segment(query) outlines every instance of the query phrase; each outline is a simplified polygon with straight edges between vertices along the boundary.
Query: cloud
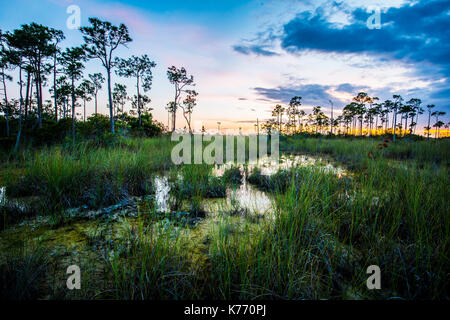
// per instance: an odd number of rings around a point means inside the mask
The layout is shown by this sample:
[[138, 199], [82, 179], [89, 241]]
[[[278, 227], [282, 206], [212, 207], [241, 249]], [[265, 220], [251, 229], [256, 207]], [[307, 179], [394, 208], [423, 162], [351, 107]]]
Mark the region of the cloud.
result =
[[[350, 10], [350, 23], [345, 25], [337, 25], [331, 22], [326, 14], [324, 7], [317, 8], [315, 12], [307, 11], [301, 12], [293, 19], [283, 26], [283, 34], [281, 38], [281, 47], [290, 52], [301, 52], [314, 51], [330, 53], [336, 53], [367, 54], [378, 57], [399, 60], [409, 63], [413, 63], [419, 74], [424, 74], [429, 78], [435, 81], [443, 78], [447, 78], [444, 86], [433, 88], [429, 97], [449, 100], [450, 72], [450, 1], [444, 0], [435, 0], [410, 3], [398, 8], [389, 8], [385, 13], [381, 13], [382, 29], [368, 29], [366, 22], [371, 14], [360, 8], [352, 9], [343, 6], [343, 10]], [[340, 5], [334, 1], [333, 6]], [[435, 72], [437, 66], [439, 73]], [[344, 90], [350, 88], [343, 86]], [[429, 70], [430, 65], [434, 70]]]
[[273, 56], [278, 55], [278, 53], [266, 49], [265, 46], [257, 45], [248, 45], [250, 46], [244, 45], [236, 45], [232, 46], [233, 50], [239, 53], [246, 55], [254, 54], [258, 56]]
[[[300, 84], [302, 85], [284, 86], [279, 86], [275, 88], [267, 88], [257, 87], [253, 90], [259, 95], [263, 97], [272, 101], [280, 102], [285, 103], [289, 103], [290, 99], [295, 96], [302, 96], [302, 104], [312, 105], [327, 104], [330, 99], [334, 101], [338, 100], [327, 92], [333, 87], [327, 85], [313, 84]], [[344, 102], [340, 100], [336, 102], [342, 103]]]
[[[417, 2], [415, 5], [408, 5], [398, 8], [389, 8], [386, 13], [380, 14], [383, 24], [381, 29], [367, 29], [366, 20], [371, 15], [359, 7], [352, 12], [353, 22], [340, 28], [327, 20], [327, 16], [322, 14], [323, 10], [320, 6], [315, 13], [308, 11], [303, 12], [284, 26], [284, 32], [282, 42], [284, 48], [294, 50], [314, 50], [343, 53], [363, 53], [386, 54], [396, 58], [409, 58], [415, 61], [422, 61], [441, 62], [443, 58], [446, 62], [450, 62], [449, 49], [450, 44], [442, 41], [450, 39], [450, 20], [447, 12], [450, 8], [450, 2], [443, 0]], [[435, 52], [429, 52], [433, 48]]]
[[344, 92], [346, 93], [355, 94], [364, 90], [366, 90], [369, 88], [366, 86], [356, 86], [349, 83], [344, 83], [342, 84], [341, 84], [336, 87], [336, 91]]

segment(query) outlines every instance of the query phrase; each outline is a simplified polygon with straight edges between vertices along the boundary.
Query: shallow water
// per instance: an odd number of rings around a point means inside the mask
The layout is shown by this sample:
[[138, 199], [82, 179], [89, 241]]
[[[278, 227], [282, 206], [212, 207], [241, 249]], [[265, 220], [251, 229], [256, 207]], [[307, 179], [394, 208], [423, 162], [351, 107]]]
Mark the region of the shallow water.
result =
[[[340, 167], [335, 166], [328, 161], [325, 161], [321, 158], [303, 155], [281, 155], [279, 163], [274, 163], [271, 158], [266, 157], [238, 166], [243, 175], [242, 184], [232, 188], [227, 188], [226, 194], [226, 198], [206, 199], [202, 199], [203, 209], [211, 216], [224, 213], [235, 215], [249, 215], [262, 216], [269, 218], [273, 214], [274, 205], [272, 196], [258, 189], [247, 182], [247, 175], [257, 167], [263, 175], [271, 175], [277, 172], [278, 170], [289, 169], [293, 167], [304, 167], [309, 166], [322, 169], [326, 171], [330, 171], [340, 176], [346, 174], [346, 171]], [[168, 178], [168, 173], [154, 177], [153, 184], [155, 188], [154, 201], [155, 208], [158, 212], [167, 213], [171, 211], [170, 198], [171, 185]], [[220, 177], [224, 174], [225, 170], [236, 165], [232, 163], [217, 165], [213, 168], [213, 175]], [[5, 187], [0, 187], [0, 205], [6, 204], [6, 192]], [[23, 207], [22, 200], [14, 199], [18, 207]]]
[[205, 211], [212, 214], [216, 213], [227, 212], [236, 215], [245, 215], [249, 214], [256, 215], [264, 215], [271, 212], [273, 205], [272, 201], [267, 194], [257, 189], [247, 182], [244, 176], [243, 183], [237, 188], [231, 188], [227, 189], [227, 198], [211, 199], [205, 199], [203, 202]]
[[4, 204], [6, 201], [6, 188], [4, 187], [0, 187], [0, 205]]
[[157, 176], [154, 178], [155, 194], [155, 205], [156, 209], [160, 212], [164, 212], [165, 213], [170, 211], [169, 201], [170, 197], [169, 192], [170, 194], [170, 189], [171, 189], [169, 184], [168, 177], [166, 176]]
[[[226, 198], [210, 199], [204, 199], [203, 204], [205, 211], [211, 215], [222, 212], [227, 212], [235, 214], [244, 214], [265, 215], [273, 209], [273, 202], [269, 195], [248, 183], [246, 178], [246, 173], [251, 171], [256, 168], [260, 169], [263, 175], [271, 175], [282, 169], [289, 169], [293, 167], [299, 167], [314, 166], [341, 176], [346, 174], [345, 170], [319, 158], [303, 155], [281, 155], [279, 163], [274, 163], [269, 157], [265, 157], [258, 160], [250, 162], [245, 165], [238, 165], [243, 177], [242, 184], [235, 188], [228, 188]], [[161, 212], [170, 212], [170, 191], [171, 187], [167, 176], [158, 176], [154, 178], [155, 194], [155, 205], [157, 210]], [[227, 164], [216, 165], [213, 170], [213, 175], [219, 177], [223, 175], [226, 169], [236, 165], [233, 163], [225, 163]]]
[[[266, 175], [271, 175], [275, 173], [279, 170], [289, 169], [293, 167], [301, 167], [314, 166], [322, 169], [328, 172], [332, 172], [340, 176], [345, 175], [346, 171], [342, 168], [331, 163], [331, 162], [319, 157], [314, 157], [306, 155], [280, 155], [279, 162], [274, 162], [270, 157], [266, 156], [256, 160], [248, 162], [246, 165], [249, 171], [257, 168], [261, 170], [261, 174]], [[213, 172], [215, 175], [219, 176], [223, 175], [224, 171], [234, 165], [233, 163], [226, 163], [224, 164], [216, 165]], [[239, 167], [243, 170], [244, 165], [240, 164]]]

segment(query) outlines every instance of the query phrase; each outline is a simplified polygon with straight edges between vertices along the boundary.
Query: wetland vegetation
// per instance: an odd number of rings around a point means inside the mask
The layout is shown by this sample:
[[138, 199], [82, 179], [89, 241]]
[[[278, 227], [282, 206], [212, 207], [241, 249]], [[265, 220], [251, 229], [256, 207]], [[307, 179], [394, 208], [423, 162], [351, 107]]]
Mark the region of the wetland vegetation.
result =
[[[94, 147], [81, 144], [74, 148], [59, 145], [26, 151], [4, 162], [1, 172], [2, 193], [0, 246], [1, 252], [2, 297], [22, 299], [234, 299], [330, 299], [446, 298], [448, 286], [449, 217], [448, 202], [448, 166], [449, 142], [445, 139], [430, 142], [401, 140], [394, 143], [378, 138], [360, 138], [348, 139], [296, 136], [283, 137], [280, 146], [282, 153], [279, 168], [268, 167], [262, 158], [257, 163], [213, 165], [173, 165], [170, 159], [172, 142], [167, 138], [121, 139], [111, 146]], [[72, 264], [79, 265], [82, 273], [83, 289], [71, 291], [65, 287], [66, 267]], [[382, 290], [366, 290], [366, 267], [374, 264], [380, 266], [382, 273]]]

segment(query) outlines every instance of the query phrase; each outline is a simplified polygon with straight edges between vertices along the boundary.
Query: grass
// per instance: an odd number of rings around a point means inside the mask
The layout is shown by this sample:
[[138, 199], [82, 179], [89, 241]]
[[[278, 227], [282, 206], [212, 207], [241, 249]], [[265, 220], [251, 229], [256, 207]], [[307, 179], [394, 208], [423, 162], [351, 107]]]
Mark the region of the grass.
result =
[[76, 149], [70, 150], [59, 147], [45, 148], [34, 153], [25, 155], [19, 165], [25, 168], [18, 176], [14, 171], [6, 175], [5, 182], [8, 197], [38, 196], [45, 205], [41, 213], [59, 212], [67, 208], [85, 205], [90, 208], [97, 208], [116, 203], [129, 196], [137, 196], [146, 194], [151, 192], [151, 186], [152, 175], [156, 172], [164, 170], [170, 165], [170, 145], [167, 140], [155, 139], [145, 140], [128, 140], [113, 147], [90, 149], [88, 145], [80, 144]]
[[202, 204], [202, 200], [206, 198], [222, 198], [226, 196], [226, 186], [222, 179], [212, 175], [212, 165], [201, 164], [203, 165], [186, 165], [179, 167], [171, 171], [171, 181], [173, 185], [170, 192], [173, 200], [172, 203], [172, 210], [176, 210], [185, 209], [195, 216], [204, 216], [205, 214]]
[[[449, 249], [449, 225], [446, 178], [442, 168], [431, 174], [425, 170], [419, 170], [412, 173], [399, 168], [393, 181], [388, 173], [380, 172], [375, 164], [362, 181], [349, 187], [347, 182], [331, 174], [308, 168], [293, 169], [288, 191], [276, 196], [277, 210], [275, 223], [263, 232], [238, 239], [234, 236], [217, 236], [214, 248], [216, 274], [220, 275], [220, 288], [227, 288], [223, 298], [253, 299], [257, 297], [295, 299], [349, 298], [387, 298], [399, 296], [410, 299], [440, 297], [444, 296], [448, 283], [446, 269], [449, 258], [442, 254]], [[365, 287], [366, 274], [364, 270], [371, 264], [379, 265], [383, 273], [383, 291], [370, 293]], [[380, 196], [380, 191], [372, 188], [374, 181], [380, 179], [380, 174], [386, 179], [384, 196]], [[341, 196], [345, 193], [353, 195], [347, 199]]]
[[25, 247], [22, 245], [4, 254], [0, 260], [0, 300], [34, 300], [40, 298], [45, 290], [45, 278], [50, 265], [50, 256], [46, 253], [44, 248], [40, 247]]
[[[282, 137], [281, 150], [286, 153], [328, 156], [349, 170], [347, 174], [341, 176], [314, 166], [288, 168], [266, 177], [256, 168], [247, 177], [248, 182], [270, 195], [274, 206], [273, 213], [261, 220], [234, 213], [225, 208], [211, 214], [204, 212], [203, 205], [206, 199], [226, 196], [227, 187], [234, 188], [243, 182], [242, 169], [236, 166], [226, 169], [222, 178], [214, 177], [211, 165], [188, 165], [172, 166], [170, 160], [170, 143], [167, 139], [125, 140], [113, 147], [89, 148], [82, 145], [72, 150], [56, 147], [35, 151], [27, 151], [8, 165], [9, 170], [3, 176], [9, 198], [27, 195], [48, 203], [38, 214], [51, 214], [72, 206], [89, 204], [93, 208], [113, 203], [126, 196], [152, 193], [152, 177], [164, 171], [170, 177], [172, 212], [157, 213], [150, 202], [142, 206], [136, 219], [123, 219], [120, 236], [111, 230], [111, 238], [98, 238], [95, 250], [88, 241], [84, 250], [105, 258], [105, 289], [94, 298], [140, 299], [386, 299], [397, 297], [408, 299], [448, 299], [448, 275], [450, 235], [450, 221], [448, 199], [449, 140], [431, 141], [409, 141], [403, 138], [394, 144], [381, 138], [363, 139]], [[1, 265], [6, 275], [26, 280], [47, 260], [32, 259], [14, 260], [7, 255], [13, 251], [7, 249], [0, 256], [10, 262]], [[366, 268], [374, 264], [381, 268], [382, 290], [368, 290]], [[32, 299], [45, 296], [42, 287], [32, 285], [23, 298]], [[11, 219], [7, 228], [13, 228], [18, 221]], [[89, 283], [96, 283], [94, 272], [89, 279]], [[8, 241], [1, 232], [0, 243]], [[236, 208], [233, 212], [242, 212], [245, 208]], [[193, 216], [197, 223], [188, 223]], [[116, 223], [107, 228], [115, 229]]]
[[187, 262], [181, 248], [180, 237], [173, 225], [164, 222], [146, 227], [141, 225], [135, 229], [130, 226], [129, 238], [116, 244], [110, 253], [109, 264], [113, 275], [114, 299], [138, 300], [149, 299], [172, 299], [187, 298], [191, 291], [193, 275], [189, 273]]
[[248, 178], [248, 181], [252, 184], [256, 185], [260, 189], [266, 192], [277, 194], [275, 193], [284, 193], [287, 189], [289, 185], [289, 181], [290, 177], [293, 173], [286, 170], [280, 170], [270, 176], [261, 174], [261, 172], [258, 168], [254, 168]]
[[242, 184], [243, 175], [239, 167], [237, 166], [232, 166], [230, 167], [225, 170], [222, 178], [225, 183], [230, 186], [238, 186]]
[[389, 139], [383, 138], [359, 138], [355, 137], [343, 138], [301, 138], [295, 137], [283, 137], [280, 146], [280, 151], [290, 153], [307, 153], [315, 155], [324, 154], [333, 156], [338, 162], [346, 164], [350, 169], [360, 169], [364, 167], [369, 159], [370, 153], [386, 159], [390, 159], [402, 161], [411, 160], [423, 163], [427, 162], [450, 166], [450, 161], [448, 156], [450, 152], [450, 145], [447, 139], [434, 140], [430, 141], [423, 140], [415, 141], [406, 139], [401, 139], [394, 143]]

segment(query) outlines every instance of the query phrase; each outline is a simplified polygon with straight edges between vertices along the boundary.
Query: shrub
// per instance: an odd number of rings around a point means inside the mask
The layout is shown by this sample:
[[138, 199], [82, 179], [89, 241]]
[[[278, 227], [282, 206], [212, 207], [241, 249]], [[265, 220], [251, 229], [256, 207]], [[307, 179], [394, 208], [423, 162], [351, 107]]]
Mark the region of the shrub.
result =
[[225, 170], [225, 171], [223, 175], [223, 179], [226, 184], [236, 186], [242, 184], [242, 180], [243, 176], [239, 168], [240, 167], [233, 166], [230, 168]]

